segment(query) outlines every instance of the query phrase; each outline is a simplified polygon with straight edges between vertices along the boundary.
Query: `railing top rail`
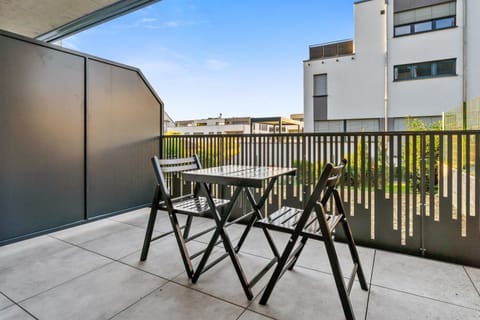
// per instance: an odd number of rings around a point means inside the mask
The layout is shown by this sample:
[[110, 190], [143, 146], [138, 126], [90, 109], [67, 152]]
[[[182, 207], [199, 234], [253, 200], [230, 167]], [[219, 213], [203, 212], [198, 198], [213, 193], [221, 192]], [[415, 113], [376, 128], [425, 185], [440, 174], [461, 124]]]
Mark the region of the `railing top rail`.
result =
[[353, 42], [353, 39], [345, 39], [341, 40], [333, 41], [322, 43], [317, 44], [309, 45], [309, 48], [316, 48], [324, 46], [332, 45], [337, 44], [341, 44], [351, 42]]
[[161, 138], [168, 138], [172, 139], [179, 138], [183, 139], [186, 138], [193, 139], [213, 137], [218, 138], [251, 137], [299, 137], [322, 136], [337, 136], [335, 137], [344, 136], [407, 136], [430, 135], [471, 135], [480, 134], [480, 130], [456, 130], [452, 131], [405, 131], [383, 132], [326, 132], [304, 133], [286, 133], [256, 134], [227, 134], [193, 135], [162, 135]]

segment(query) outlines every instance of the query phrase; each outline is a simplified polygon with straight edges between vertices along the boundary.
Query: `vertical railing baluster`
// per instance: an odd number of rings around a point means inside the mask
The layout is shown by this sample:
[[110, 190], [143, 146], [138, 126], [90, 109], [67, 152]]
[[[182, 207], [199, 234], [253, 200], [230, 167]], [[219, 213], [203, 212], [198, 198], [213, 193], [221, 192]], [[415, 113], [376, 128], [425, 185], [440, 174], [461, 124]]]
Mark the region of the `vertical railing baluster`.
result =
[[426, 145], [426, 138], [425, 134], [420, 134], [420, 153], [421, 157], [420, 164], [420, 178], [421, 182], [420, 189], [420, 196], [421, 200], [420, 207], [421, 211], [420, 222], [420, 228], [421, 244], [420, 251], [423, 256], [426, 250], [425, 245], [425, 236], [424, 232], [425, 228], [424, 228], [426, 216], [426, 163], [425, 159]]
[[435, 178], [436, 174], [435, 169], [435, 137], [433, 133], [428, 135], [429, 141], [429, 153], [428, 151], [429, 159], [429, 211], [429, 215], [433, 217], [435, 216]]

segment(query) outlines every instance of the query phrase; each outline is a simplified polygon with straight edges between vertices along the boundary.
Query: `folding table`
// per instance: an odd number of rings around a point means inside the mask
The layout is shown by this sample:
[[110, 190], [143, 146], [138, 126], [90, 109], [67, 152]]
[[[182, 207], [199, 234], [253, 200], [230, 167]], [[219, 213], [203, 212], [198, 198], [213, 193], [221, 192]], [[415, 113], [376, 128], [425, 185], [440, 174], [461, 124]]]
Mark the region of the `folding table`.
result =
[[[297, 169], [293, 168], [234, 165], [222, 166], [183, 172], [184, 181], [190, 181], [199, 183], [201, 189], [205, 195], [215, 221], [216, 227], [212, 237], [192, 279], [193, 284], [197, 281], [200, 275], [228, 256], [229, 256], [246, 295], [250, 301], [253, 297], [251, 289], [267, 272], [278, 260], [280, 255], [267, 229], [263, 228], [264, 233], [274, 255], [273, 259], [249, 281], [247, 279], [239, 260], [237, 253], [238, 253], [254, 223], [259, 219], [263, 218], [261, 211], [275, 183], [280, 176], [289, 175], [295, 175]], [[233, 206], [229, 206], [231, 210], [218, 210], [213, 200], [209, 184], [215, 184], [235, 186], [231, 199], [232, 205], [237, 200], [242, 190], [244, 190], [248, 200], [252, 207], [252, 210], [237, 220], [243, 220], [249, 217], [246, 227], [239, 240], [237, 245], [234, 247], [225, 228], [231, 214]], [[206, 264], [212, 251], [216, 244], [219, 237], [220, 237], [224, 245], [226, 253], [209, 264]], [[258, 201], [255, 198], [251, 188], [261, 188], [267, 183], [263, 193]]]

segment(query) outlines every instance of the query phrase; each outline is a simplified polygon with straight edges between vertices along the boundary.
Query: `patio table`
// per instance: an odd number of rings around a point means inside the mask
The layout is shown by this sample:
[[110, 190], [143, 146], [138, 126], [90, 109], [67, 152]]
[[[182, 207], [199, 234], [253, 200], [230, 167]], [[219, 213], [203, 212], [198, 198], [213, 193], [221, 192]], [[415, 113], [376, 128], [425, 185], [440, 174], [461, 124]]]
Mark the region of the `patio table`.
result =
[[[263, 227], [263, 231], [274, 255], [273, 259], [249, 281], [247, 279], [237, 255], [249, 232], [257, 220], [262, 218], [261, 211], [275, 183], [280, 176], [289, 175], [295, 175], [297, 169], [293, 168], [235, 165], [222, 166], [188, 171], [183, 172], [183, 176], [185, 180], [199, 183], [202, 190], [206, 197], [216, 224], [216, 228], [193, 277], [192, 282], [196, 282], [201, 274], [228, 256], [229, 256], [246, 295], [250, 301], [254, 297], [251, 289], [267, 272], [279, 260], [279, 254], [267, 229]], [[211, 191], [209, 184], [215, 184], [235, 186], [231, 199], [232, 205], [237, 200], [242, 190], [244, 190], [248, 200], [253, 209], [232, 222], [243, 220], [249, 217], [246, 227], [239, 240], [237, 245], [234, 247], [225, 228], [230, 217], [232, 210], [218, 210], [213, 201]], [[226, 253], [208, 265], [206, 264], [213, 249], [216, 244], [219, 236], [224, 245]], [[258, 201], [255, 199], [252, 188], [262, 188], [267, 182], [267, 185]]]

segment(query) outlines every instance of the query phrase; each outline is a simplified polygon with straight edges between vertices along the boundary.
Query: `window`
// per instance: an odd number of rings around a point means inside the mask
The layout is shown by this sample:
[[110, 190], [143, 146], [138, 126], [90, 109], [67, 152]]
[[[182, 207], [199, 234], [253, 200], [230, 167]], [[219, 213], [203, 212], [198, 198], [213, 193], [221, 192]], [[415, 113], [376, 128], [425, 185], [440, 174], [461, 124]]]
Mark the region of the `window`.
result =
[[412, 80], [417, 79], [437, 77], [448, 76], [452, 76], [456, 75], [456, 59], [448, 59], [446, 60], [434, 61], [400, 65], [394, 67], [394, 81]]
[[411, 65], [402, 65], [404, 66], [399, 66], [395, 68], [395, 80], [406, 80], [411, 79]]
[[379, 131], [380, 125], [379, 120], [377, 119], [358, 119], [352, 120], [348, 119], [347, 121], [346, 119], [346, 131], [349, 132], [375, 132]]
[[313, 96], [314, 120], [326, 120], [328, 116], [327, 101], [328, 103], [327, 96], [327, 74], [320, 74], [318, 75], [314, 75], [314, 89]]
[[453, 1], [437, 5], [399, 12], [394, 13], [394, 36], [403, 36], [411, 34], [426, 32], [454, 27], [455, 26], [456, 10], [456, 1]]
[[414, 24], [414, 33], [424, 32], [432, 30], [432, 21], [426, 21], [428, 22], [423, 22]]
[[412, 33], [411, 30], [411, 25], [405, 25], [403, 26], [395, 27], [395, 36], [407, 35], [408, 34]]
[[327, 120], [323, 121], [315, 121], [314, 124], [314, 131], [317, 132], [344, 132], [344, 121], [342, 120]]
[[435, 23], [435, 29], [441, 29], [453, 27], [455, 26], [455, 18], [453, 17], [449, 17], [440, 19], [434, 21]]
[[313, 95], [318, 97], [319, 96], [326, 96], [327, 94], [327, 75], [325, 74], [321, 74], [317, 75], [314, 75], [314, 93]]
[[415, 64], [414, 67], [414, 78], [418, 78], [431, 77], [434, 73], [432, 69], [435, 69], [431, 67], [435, 66], [431, 63], [427, 62], [428, 63], [423, 63]]
[[439, 75], [455, 75], [456, 73], [456, 65], [455, 60], [447, 60], [445, 61], [440, 61], [436, 63], [436, 74]]

